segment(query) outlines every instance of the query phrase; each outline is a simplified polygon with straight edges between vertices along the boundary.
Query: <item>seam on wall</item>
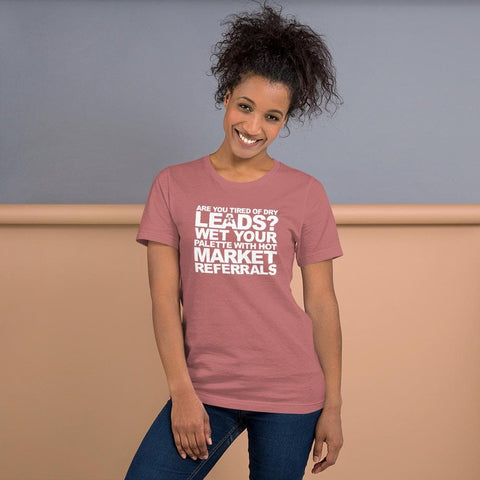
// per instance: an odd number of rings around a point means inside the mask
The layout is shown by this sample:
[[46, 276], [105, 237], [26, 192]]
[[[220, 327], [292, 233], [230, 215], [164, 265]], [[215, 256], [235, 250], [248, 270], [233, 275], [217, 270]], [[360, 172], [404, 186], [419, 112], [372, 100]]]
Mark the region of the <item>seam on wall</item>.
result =
[[[410, 225], [414, 224], [425, 225], [480, 225], [480, 203], [478, 204], [338, 204], [332, 206], [337, 225]], [[0, 204], [0, 225], [12, 224], [25, 225], [58, 224], [94, 224], [139, 225], [144, 205], [140, 204]]]

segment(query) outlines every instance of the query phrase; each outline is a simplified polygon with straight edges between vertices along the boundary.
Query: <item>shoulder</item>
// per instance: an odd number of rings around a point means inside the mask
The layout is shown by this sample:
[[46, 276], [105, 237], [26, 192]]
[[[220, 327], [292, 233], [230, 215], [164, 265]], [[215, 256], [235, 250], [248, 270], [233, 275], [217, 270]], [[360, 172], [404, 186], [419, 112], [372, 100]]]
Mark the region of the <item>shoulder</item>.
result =
[[322, 188], [322, 183], [314, 176], [308, 173], [301, 170], [280, 162], [281, 166], [279, 173], [282, 180], [286, 182], [293, 187], [305, 189], [306, 194], [310, 188]]
[[282, 173], [282, 186], [287, 190], [291, 192], [296, 192], [299, 202], [303, 202], [304, 208], [327, 208], [330, 204], [327, 192], [322, 181], [313, 175], [298, 169], [289, 166], [282, 163], [282, 167], [280, 170]]
[[158, 172], [156, 176], [156, 180], [162, 183], [167, 182], [174, 181], [178, 181], [184, 179], [197, 178], [203, 169], [203, 165], [205, 157], [201, 157], [196, 159], [179, 163], [168, 165], [164, 167]]

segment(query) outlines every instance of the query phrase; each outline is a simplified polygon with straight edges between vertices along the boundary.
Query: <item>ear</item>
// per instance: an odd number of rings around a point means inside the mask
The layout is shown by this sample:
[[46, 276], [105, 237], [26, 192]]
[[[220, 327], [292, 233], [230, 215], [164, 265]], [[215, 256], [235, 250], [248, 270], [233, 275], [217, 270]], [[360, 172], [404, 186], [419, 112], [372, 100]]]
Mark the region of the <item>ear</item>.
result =
[[229, 89], [225, 95], [224, 100], [224, 107], [226, 108], [228, 104], [231, 97], [231, 92]]

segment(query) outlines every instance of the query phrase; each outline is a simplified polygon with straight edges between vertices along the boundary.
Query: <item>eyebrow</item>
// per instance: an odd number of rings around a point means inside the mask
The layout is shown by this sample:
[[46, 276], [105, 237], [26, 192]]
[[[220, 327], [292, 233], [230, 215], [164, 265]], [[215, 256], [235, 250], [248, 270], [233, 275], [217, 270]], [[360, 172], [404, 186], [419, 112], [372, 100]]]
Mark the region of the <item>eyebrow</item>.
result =
[[[284, 114], [282, 111], [276, 109], [272, 109], [268, 111], [270, 112], [274, 112], [280, 114], [283, 118]], [[240, 99], [243, 98], [250, 102], [255, 106], [255, 102], [251, 99], [245, 96], [242, 96], [238, 98]]]

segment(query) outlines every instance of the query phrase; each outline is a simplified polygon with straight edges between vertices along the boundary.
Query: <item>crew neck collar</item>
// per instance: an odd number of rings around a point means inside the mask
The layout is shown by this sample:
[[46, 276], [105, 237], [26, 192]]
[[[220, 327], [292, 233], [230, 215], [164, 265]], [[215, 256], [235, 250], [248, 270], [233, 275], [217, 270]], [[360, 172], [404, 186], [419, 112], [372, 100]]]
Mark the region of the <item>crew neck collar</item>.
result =
[[274, 163], [273, 167], [267, 172], [259, 178], [257, 179], [245, 182], [237, 182], [229, 180], [224, 177], [217, 172], [212, 163], [210, 159], [210, 154], [203, 157], [203, 163], [209, 175], [215, 179], [219, 183], [229, 188], [242, 189], [247, 189], [251, 187], [255, 187], [263, 184], [268, 181], [276, 174], [280, 167], [281, 162], [280, 162], [273, 158], [272, 159]]

